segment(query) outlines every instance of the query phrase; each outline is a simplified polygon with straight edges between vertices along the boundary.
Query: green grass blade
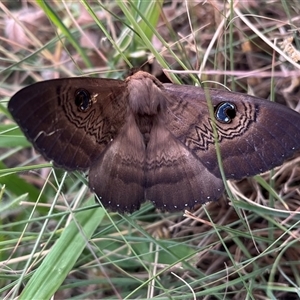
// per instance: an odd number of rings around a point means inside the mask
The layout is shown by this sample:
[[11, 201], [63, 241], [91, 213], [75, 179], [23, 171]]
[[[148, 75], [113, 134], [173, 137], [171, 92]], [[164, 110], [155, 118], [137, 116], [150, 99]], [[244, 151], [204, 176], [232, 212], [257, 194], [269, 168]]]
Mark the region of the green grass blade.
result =
[[[65, 229], [62, 234], [37, 270], [31, 278], [20, 296], [19, 300], [26, 299], [49, 299], [57, 290], [61, 285], [81, 254], [85, 247], [87, 242], [91, 237], [97, 227], [101, 222], [106, 212], [102, 208], [85, 210], [74, 215], [75, 221], [73, 220]], [[93, 197], [88, 201], [87, 206], [90, 206], [94, 204]], [[78, 224], [82, 228], [78, 229]]]
[[45, 13], [54, 25], [66, 36], [68, 40], [76, 50], [81, 56], [87, 67], [92, 67], [92, 65], [84, 49], [80, 47], [80, 45], [76, 39], [72, 34], [69, 29], [65, 26], [61, 19], [55, 12], [47, 2], [48, 1], [38, 1], [37, 4], [43, 9]]

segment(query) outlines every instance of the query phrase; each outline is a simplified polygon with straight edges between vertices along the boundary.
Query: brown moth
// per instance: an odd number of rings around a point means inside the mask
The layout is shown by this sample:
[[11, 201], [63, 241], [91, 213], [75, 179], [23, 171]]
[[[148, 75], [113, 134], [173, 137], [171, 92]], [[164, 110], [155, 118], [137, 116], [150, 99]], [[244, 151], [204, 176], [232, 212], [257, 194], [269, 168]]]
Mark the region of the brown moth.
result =
[[12, 97], [8, 106], [10, 112], [28, 139], [45, 158], [53, 161], [55, 165], [70, 171], [89, 169], [89, 186], [106, 208], [123, 213], [136, 211], [144, 201], [151, 200], [157, 208], [170, 211], [192, 208], [197, 204], [219, 199], [224, 189], [219, 168], [212, 125], [216, 126], [224, 171], [227, 179], [238, 179], [264, 172], [280, 164], [300, 149], [300, 114], [282, 105], [243, 94], [214, 89], [206, 90], [214, 108], [214, 118], [210, 115], [205, 92], [202, 88], [184, 85], [163, 84], [150, 74], [140, 71], [124, 80], [85, 78], [70, 78], [45, 81], [34, 84], [21, 90]]

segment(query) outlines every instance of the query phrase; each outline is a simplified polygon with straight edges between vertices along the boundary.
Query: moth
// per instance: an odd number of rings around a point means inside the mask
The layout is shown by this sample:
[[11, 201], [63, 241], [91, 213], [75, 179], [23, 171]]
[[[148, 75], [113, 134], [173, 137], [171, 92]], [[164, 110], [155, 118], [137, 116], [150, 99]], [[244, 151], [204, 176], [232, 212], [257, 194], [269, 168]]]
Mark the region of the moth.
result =
[[[89, 186], [106, 208], [122, 213], [136, 211], [144, 201], [149, 200], [158, 208], [169, 211], [181, 210], [218, 199], [225, 190], [217, 160], [216, 143], [218, 143], [226, 178], [237, 180], [266, 171], [280, 164], [300, 149], [300, 114], [282, 105], [247, 95], [215, 89], [207, 89], [186, 85], [163, 84], [150, 74], [140, 71], [124, 80], [85, 78], [72, 78], [49, 80], [33, 84], [17, 92], [11, 99], [8, 105], [9, 111], [28, 139], [47, 160], [52, 160], [54, 165], [69, 171], [80, 170], [89, 170]], [[213, 108], [213, 114], [209, 110], [210, 101]]]

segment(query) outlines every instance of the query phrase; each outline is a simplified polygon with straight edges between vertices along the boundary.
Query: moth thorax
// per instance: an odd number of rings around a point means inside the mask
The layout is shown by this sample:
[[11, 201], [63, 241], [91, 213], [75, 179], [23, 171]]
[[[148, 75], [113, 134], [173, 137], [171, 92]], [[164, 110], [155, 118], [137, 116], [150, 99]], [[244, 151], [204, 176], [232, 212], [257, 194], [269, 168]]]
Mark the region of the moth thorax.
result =
[[141, 115], [153, 116], [158, 114], [163, 111], [166, 106], [166, 101], [165, 96], [162, 89], [153, 83], [153, 81], [149, 78], [145, 78], [142, 80], [132, 80], [128, 83], [129, 97], [129, 105], [133, 113]]

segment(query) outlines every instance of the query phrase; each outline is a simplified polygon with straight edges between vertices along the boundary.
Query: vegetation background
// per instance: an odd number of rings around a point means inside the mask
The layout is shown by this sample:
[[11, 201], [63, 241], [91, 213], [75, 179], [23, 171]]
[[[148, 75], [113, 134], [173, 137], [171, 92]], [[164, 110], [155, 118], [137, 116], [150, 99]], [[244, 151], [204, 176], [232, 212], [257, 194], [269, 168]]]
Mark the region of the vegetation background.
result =
[[298, 0], [266, 1], [261, 0], [243, 1], [147, 1], [143, 0], [113, 1], [0, 1], [0, 217], [0, 299], [97, 299], [300, 299], [300, 223], [299, 209], [300, 157], [296, 156], [278, 168], [260, 176], [228, 184], [232, 194], [231, 200], [226, 194], [219, 201], [202, 206], [191, 214], [158, 212], [149, 202], [133, 214], [124, 216], [106, 211], [94, 204], [94, 197], [87, 188], [85, 174], [78, 173], [68, 174], [61, 170], [55, 169], [34, 151], [8, 113], [6, 105], [13, 94], [26, 85], [38, 81], [60, 77], [79, 76], [97, 76], [113, 78], [125, 78], [131, 68], [136, 67], [149, 71], [163, 81], [169, 77], [173, 82], [191, 84], [205, 82], [213, 87], [227, 86], [232, 90], [251, 94], [279, 102], [299, 111], [300, 55], [299, 48], [300, 4]]

